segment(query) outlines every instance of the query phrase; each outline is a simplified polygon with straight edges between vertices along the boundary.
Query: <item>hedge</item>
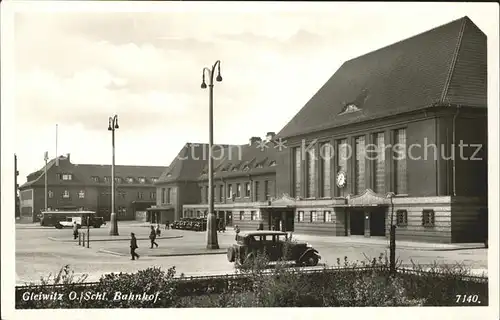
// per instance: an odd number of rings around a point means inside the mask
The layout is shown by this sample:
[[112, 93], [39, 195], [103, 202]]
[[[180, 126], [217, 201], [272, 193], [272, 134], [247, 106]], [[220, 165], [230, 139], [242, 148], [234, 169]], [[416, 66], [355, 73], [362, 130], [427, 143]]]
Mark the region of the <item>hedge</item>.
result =
[[[468, 271], [455, 266], [435, 266], [427, 271], [415, 266], [409, 269], [398, 268], [397, 274], [390, 274], [389, 269], [385, 264], [375, 261], [369, 264], [347, 263], [347, 258], [343, 265], [339, 262], [336, 269], [327, 268], [313, 272], [305, 272], [292, 268], [287, 268], [279, 264], [272, 270], [256, 267], [240, 266], [238, 274], [229, 276], [193, 278], [175, 277], [176, 271], [174, 267], [164, 271], [159, 268], [150, 268], [131, 274], [122, 273], [104, 275], [97, 283], [85, 283], [81, 280], [74, 280], [68, 265], [51, 282], [44, 278], [41, 285], [16, 286], [16, 309], [94, 308], [158, 308], [181, 307], [300, 307], [395, 306], [456, 306], [460, 305], [475, 306], [488, 305], [488, 280], [484, 277], [472, 277]], [[131, 292], [140, 295], [141, 299], [130, 301], [126, 295]], [[465, 294], [473, 297], [457, 303], [457, 295]], [[45, 300], [34, 299], [37, 294], [45, 294]], [[122, 293], [120, 299], [114, 300], [118, 293]]]

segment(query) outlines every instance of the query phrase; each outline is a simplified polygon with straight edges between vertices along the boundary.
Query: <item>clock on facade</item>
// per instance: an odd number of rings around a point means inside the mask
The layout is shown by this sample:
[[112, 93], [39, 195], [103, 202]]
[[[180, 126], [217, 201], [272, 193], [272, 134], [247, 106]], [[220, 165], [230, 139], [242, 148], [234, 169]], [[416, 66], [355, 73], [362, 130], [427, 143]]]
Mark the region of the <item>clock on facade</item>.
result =
[[343, 188], [346, 184], [346, 173], [343, 171], [339, 171], [337, 174], [336, 181], [337, 185], [339, 188]]

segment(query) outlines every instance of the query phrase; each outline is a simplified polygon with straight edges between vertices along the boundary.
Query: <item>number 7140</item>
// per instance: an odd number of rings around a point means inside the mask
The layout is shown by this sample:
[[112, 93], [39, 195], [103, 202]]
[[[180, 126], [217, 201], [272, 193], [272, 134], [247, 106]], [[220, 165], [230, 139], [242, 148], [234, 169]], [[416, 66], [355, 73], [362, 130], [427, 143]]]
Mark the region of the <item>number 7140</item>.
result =
[[456, 303], [466, 303], [464, 302], [471, 303], [480, 303], [478, 295], [456, 295]]

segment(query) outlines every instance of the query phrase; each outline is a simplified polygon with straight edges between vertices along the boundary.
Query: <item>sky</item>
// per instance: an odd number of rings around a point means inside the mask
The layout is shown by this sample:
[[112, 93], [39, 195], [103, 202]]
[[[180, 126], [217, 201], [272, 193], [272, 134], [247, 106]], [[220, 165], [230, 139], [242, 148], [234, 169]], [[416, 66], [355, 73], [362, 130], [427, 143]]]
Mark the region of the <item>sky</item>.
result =
[[114, 8], [91, 5], [83, 12], [67, 4], [55, 12], [53, 7], [35, 5], [14, 14], [13, 28], [13, 98], [14, 152], [18, 155], [19, 184], [25, 182], [28, 174], [43, 167], [45, 150], [54, 158], [56, 150], [56, 123], [58, 127], [57, 151], [59, 155], [70, 153], [72, 163], [111, 164], [111, 134], [108, 130], [108, 118], [117, 114], [120, 128], [116, 130], [116, 164], [167, 166], [186, 142], [208, 143], [208, 90], [201, 90], [202, 69], [220, 60], [223, 81], [214, 86], [214, 144], [245, 144], [251, 136], [264, 136], [268, 131], [279, 132], [345, 61], [396, 42], [467, 15], [488, 35], [498, 30], [498, 20], [491, 17], [491, 5], [468, 3], [434, 4], [368, 3], [282, 3], [269, 4], [216, 4], [209, 7], [201, 3], [191, 4], [168, 3], [153, 12], [140, 4], [125, 10], [118, 2]]

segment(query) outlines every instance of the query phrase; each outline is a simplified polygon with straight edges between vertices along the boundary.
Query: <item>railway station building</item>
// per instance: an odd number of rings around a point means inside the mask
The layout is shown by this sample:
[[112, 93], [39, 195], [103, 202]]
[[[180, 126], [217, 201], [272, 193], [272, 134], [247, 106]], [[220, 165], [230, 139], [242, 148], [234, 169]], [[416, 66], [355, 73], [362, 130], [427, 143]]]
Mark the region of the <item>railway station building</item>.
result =
[[[269, 133], [265, 138], [271, 147], [261, 149], [263, 139], [253, 138], [248, 145], [239, 146], [240, 157], [229, 159], [229, 152], [214, 164], [215, 197], [215, 212], [230, 225], [238, 225], [242, 229], [256, 229], [261, 222], [268, 229], [277, 229], [299, 233], [338, 236], [373, 236], [388, 237], [390, 224], [394, 222], [398, 239], [449, 243], [482, 241], [487, 233], [487, 192], [488, 188], [487, 149], [487, 37], [467, 16], [345, 62], [278, 134]], [[175, 208], [180, 212], [172, 218], [203, 216], [207, 211], [208, 176], [204, 161], [188, 172], [192, 197]]]

